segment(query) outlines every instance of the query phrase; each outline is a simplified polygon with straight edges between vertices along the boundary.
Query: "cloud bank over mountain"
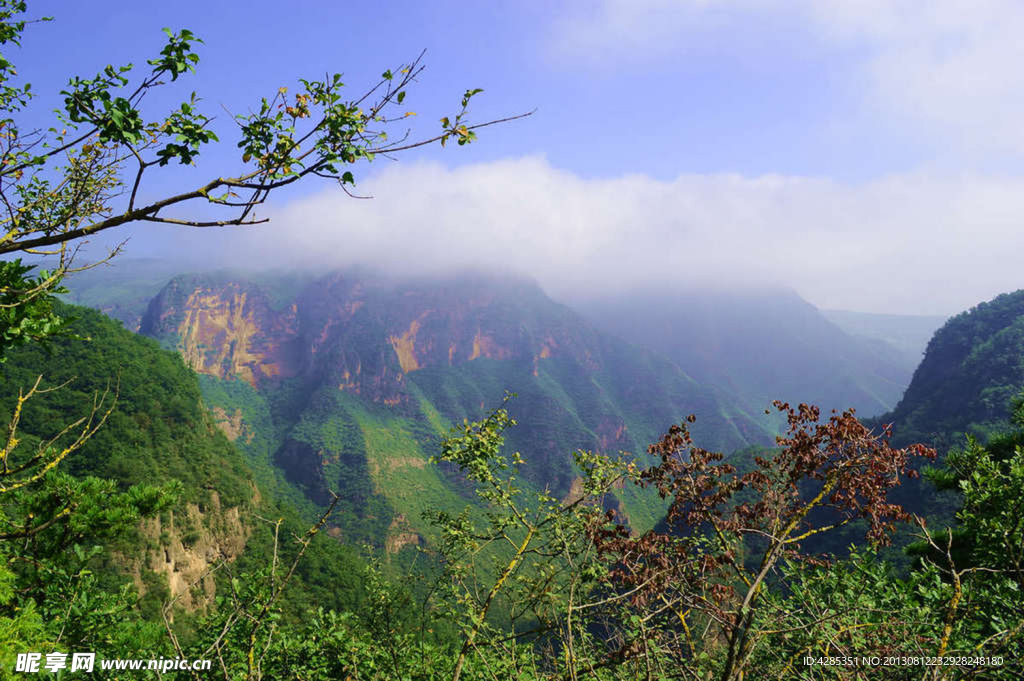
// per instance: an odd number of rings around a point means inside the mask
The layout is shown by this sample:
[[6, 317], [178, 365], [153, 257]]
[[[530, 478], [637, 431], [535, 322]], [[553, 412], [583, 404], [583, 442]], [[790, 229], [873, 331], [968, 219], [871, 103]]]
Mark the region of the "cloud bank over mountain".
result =
[[271, 215], [272, 224], [234, 233], [230, 248], [243, 264], [322, 266], [370, 264], [398, 273], [431, 273], [467, 267], [523, 273], [537, 278], [553, 295], [569, 298], [633, 288], [695, 285], [788, 285], [819, 307], [938, 314], [961, 310], [998, 292], [1018, 288], [1018, 255], [1024, 248], [1024, 181], [984, 177], [942, 177], [919, 174], [898, 175], [860, 184], [846, 184], [826, 179], [778, 176], [682, 175], [668, 182], [637, 175], [591, 180], [555, 167], [539, 156], [450, 168], [434, 163], [393, 165], [360, 185], [359, 191], [375, 198], [361, 202], [332, 191], [292, 202]]

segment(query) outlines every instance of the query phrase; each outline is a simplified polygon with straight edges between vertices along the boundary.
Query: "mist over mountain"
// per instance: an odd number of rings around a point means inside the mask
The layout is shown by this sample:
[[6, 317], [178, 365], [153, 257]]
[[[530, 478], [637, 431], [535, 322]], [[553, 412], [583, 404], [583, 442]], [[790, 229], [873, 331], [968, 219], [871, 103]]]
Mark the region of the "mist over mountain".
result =
[[[517, 392], [512, 413], [530, 427], [512, 430], [509, 444], [531, 458], [525, 473], [530, 482], [566, 494], [574, 485], [568, 453], [577, 448], [640, 453], [671, 424], [694, 412], [698, 444], [726, 451], [770, 443], [780, 424], [763, 412], [772, 399], [814, 403], [827, 410], [853, 407], [876, 422], [895, 422], [896, 442], [922, 441], [943, 448], [958, 442], [961, 432], [987, 433], [1006, 421], [1009, 400], [1024, 383], [1014, 367], [1024, 352], [1017, 340], [1022, 293], [1006, 294], [953, 318], [927, 340], [944, 318], [817, 309], [791, 290], [779, 287], [690, 288], [684, 291], [632, 291], [572, 300], [570, 308], [551, 300], [537, 284], [525, 277], [489, 274], [398, 276], [362, 266], [334, 272], [246, 272], [233, 269], [179, 276], [180, 264], [131, 259], [74, 275], [70, 299], [95, 306], [176, 351], [199, 374], [205, 403], [222, 429], [243, 452], [261, 485], [301, 507], [322, 502], [329, 489], [340, 490], [346, 500], [338, 524], [348, 538], [382, 543], [393, 550], [423, 541], [415, 519], [425, 501], [453, 508], [464, 502], [457, 479], [425, 465], [449, 426], [497, 406], [505, 389]], [[653, 522], [659, 512], [646, 500], [634, 498], [617, 502], [641, 524]], [[904, 491], [912, 497], [924, 493], [917, 483]]]
[[642, 344], [671, 359], [697, 380], [729, 392], [749, 410], [765, 410], [773, 400], [815, 404], [826, 410], [855, 407], [862, 416], [874, 415], [891, 408], [898, 402], [916, 365], [913, 353], [880, 339], [850, 335], [790, 289], [778, 288], [709, 289], [697, 287], [678, 292], [639, 292], [615, 298], [585, 300], [576, 304], [596, 325], [635, 343]]
[[[428, 497], [452, 507], [459, 505], [459, 483], [424, 465], [451, 424], [479, 417], [498, 404], [506, 390], [518, 393], [509, 409], [527, 428], [512, 429], [508, 443], [529, 459], [524, 475], [531, 483], [565, 495], [574, 484], [570, 453], [579, 448], [640, 454], [672, 424], [695, 413], [694, 436], [701, 446], [726, 452], [771, 443], [780, 423], [764, 412], [773, 399], [818, 403], [825, 409], [855, 407], [867, 414], [880, 413], [896, 404], [913, 368], [904, 352], [880, 339], [848, 335], [791, 290], [753, 287], [654, 294], [634, 293], [611, 299], [576, 301], [575, 310], [552, 300], [530, 278], [482, 273], [400, 276], [369, 268], [352, 268], [323, 275], [313, 271], [249, 273], [231, 270], [171, 276], [167, 264], [126, 260], [116, 267], [87, 271], [73, 278], [71, 299], [99, 307], [175, 351], [201, 376], [204, 398], [237, 446], [246, 451], [261, 480], [298, 503], [322, 503], [330, 490], [340, 490], [346, 500], [341, 527], [372, 542], [416, 535], [419, 508]], [[659, 513], [645, 499], [620, 500], [640, 524], [652, 522]]]
[[903, 354], [905, 361], [915, 367], [920, 363], [926, 348], [934, 333], [948, 320], [948, 316], [934, 315], [905, 315], [872, 313], [843, 310], [824, 310], [820, 312], [828, 320], [849, 334], [887, 344]]

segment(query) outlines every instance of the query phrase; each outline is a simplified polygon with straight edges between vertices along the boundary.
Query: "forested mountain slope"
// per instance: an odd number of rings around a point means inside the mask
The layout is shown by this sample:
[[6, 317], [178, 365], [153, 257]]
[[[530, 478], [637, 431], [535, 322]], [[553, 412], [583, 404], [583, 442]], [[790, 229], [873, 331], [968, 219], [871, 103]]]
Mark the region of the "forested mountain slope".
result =
[[[174, 596], [178, 605], [188, 610], [210, 606], [218, 587], [211, 569], [223, 561], [233, 565], [260, 564], [270, 555], [271, 528], [256, 521], [256, 516], [284, 517], [286, 531], [301, 531], [303, 522], [296, 511], [279, 505], [257, 486], [247, 461], [216, 425], [202, 399], [197, 378], [175, 353], [161, 349], [155, 341], [124, 330], [118, 322], [85, 307], [61, 306], [61, 314], [74, 318], [70, 328], [75, 337], [53, 339], [48, 349], [35, 344], [9, 351], [0, 369], [0, 419], [9, 424], [20, 394], [25, 395], [42, 375], [38, 393], [23, 403], [17, 428], [21, 450], [29, 451], [91, 413], [97, 398], [101, 401], [92, 421], [97, 424], [109, 408], [109, 416], [84, 444], [53, 467], [51, 475], [114, 481], [113, 491], [103, 492], [106, 507], [113, 508], [111, 495], [142, 483], [169, 487], [173, 503], [151, 519], [144, 520], [111, 553], [102, 554], [104, 579], [130, 580], [155, 603]], [[351, 602], [356, 589], [353, 551], [324, 540], [298, 576], [292, 593], [296, 606], [307, 599], [339, 604]], [[78, 518], [65, 529], [58, 524], [53, 535], [88, 547], [101, 541], [87, 533], [79, 538], [72, 526], [89, 526], [89, 518]], [[54, 443], [66, 447], [81, 431], [82, 425], [70, 429]], [[61, 500], [55, 492], [53, 502], [79, 504], [74, 497]], [[49, 510], [39, 507], [35, 514], [45, 519]]]
[[[85, 445], [61, 463], [58, 470], [81, 478], [88, 475], [114, 480], [122, 490], [137, 482], [181, 482], [181, 504], [154, 524], [142, 528], [139, 546], [129, 550], [128, 562], [140, 577], [150, 570], [166, 577], [176, 595], [211, 566], [210, 556], [238, 557], [252, 529], [242, 518], [254, 507], [256, 492], [243, 459], [214, 426], [202, 404], [195, 377], [174, 355], [162, 350], [154, 342], [122, 330], [117, 323], [90, 309], [65, 307], [65, 312], [77, 318], [72, 328], [81, 339], [57, 339], [49, 351], [34, 345], [10, 352], [0, 372], [0, 390], [5, 414], [12, 414], [20, 390], [26, 393], [41, 375], [41, 388], [55, 390], [37, 395], [23, 404], [18, 431], [28, 441], [51, 438], [67, 425], [89, 415], [96, 396], [107, 393], [107, 399], [96, 419], [116, 400], [112, 413]], [[156, 538], [163, 532], [168, 548], [157, 547]], [[60, 440], [65, 442], [79, 431], [77, 427]], [[205, 587], [212, 594], [212, 582]]]
[[982, 434], [1005, 426], [1010, 416], [1011, 401], [1024, 387], [1024, 290], [998, 296], [952, 318], [936, 332], [903, 398], [891, 412], [879, 417], [876, 421], [894, 424], [894, 439], [899, 442], [921, 441], [933, 445], [941, 452], [950, 446], [963, 444], [962, 433], [973, 432]]

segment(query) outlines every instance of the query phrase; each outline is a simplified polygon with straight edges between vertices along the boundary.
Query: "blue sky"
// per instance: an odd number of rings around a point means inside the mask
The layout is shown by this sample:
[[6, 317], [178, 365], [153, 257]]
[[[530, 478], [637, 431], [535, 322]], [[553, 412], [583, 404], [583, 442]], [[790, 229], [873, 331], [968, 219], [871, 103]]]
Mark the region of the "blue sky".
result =
[[[289, 266], [372, 261], [401, 270], [443, 270], [467, 265], [523, 270], [560, 297], [598, 293], [608, 287], [687, 286], [692, 280], [787, 285], [820, 306], [897, 312], [952, 313], [1022, 284], [1018, 263], [1023, 244], [1024, 77], [1016, 66], [1023, 58], [1024, 7], [1011, 0], [613, 0], [482, 3], [422, 2], [341, 3], [319, 2], [35, 3], [29, 12], [55, 15], [55, 22], [33, 26], [13, 60], [40, 93], [58, 91], [71, 73], [92, 74], [107, 63], [143, 62], [161, 46], [161, 27], [189, 27], [204, 39], [199, 70], [176, 94], [198, 91], [223, 137], [230, 138], [229, 116], [299, 78], [341, 70], [355, 95], [384, 70], [426, 51], [427, 69], [406, 101], [420, 132], [433, 132], [467, 86], [486, 89], [472, 106], [475, 121], [536, 109], [529, 119], [485, 130], [472, 147], [443, 150], [435, 146], [361, 168], [359, 187], [375, 199], [355, 202], [328, 185], [314, 183], [281, 195], [266, 208], [274, 226], [220, 234], [134, 227], [114, 237], [132, 236], [129, 255], [204, 253], [215, 262]], [[153, 196], [237, 169], [233, 145], [227, 142], [188, 173], [169, 173], [146, 188]], [[37, 104], [45, 112], [60, 101], [43, 97]]]

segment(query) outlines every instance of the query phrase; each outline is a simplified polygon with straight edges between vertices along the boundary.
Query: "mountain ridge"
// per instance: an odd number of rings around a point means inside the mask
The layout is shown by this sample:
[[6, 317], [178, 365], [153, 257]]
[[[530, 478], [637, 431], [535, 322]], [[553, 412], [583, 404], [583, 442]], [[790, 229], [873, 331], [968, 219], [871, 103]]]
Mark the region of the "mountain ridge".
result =
[[737, 292], [710, 289], [678, 292], [651, 292], [580, 304], [585, 315], [601, 328], [634, 342], [646, 341], [647, 346], [670, 359], [701, 382], [723, 388], [750, 412], [766, 409], [773, 400], [813, 403], [825, 410], [854, 408], [865, 417], [891, 409], [898, 401], [916, 365], [894, 347], [881, 341], [856, 338], [828, 320], [819, 310], [790, 289], [763, 289]]
[[[390, 529], [397, 517], [416, 527], [421, 503], [403, 489], [403, 477], [424, 496], [446, 497], [446, 506], [460, 505], [457, 481], [424, 465], [451, 424], [479, 417], [499, 403], [506, 389], [520, 394], [510, 408], [526, 427], [510, 431], [509, 444], [527, 456], [526, 480], [565, 495], [576, 477], [568, 454], [577, 449], [624, 450], [643, 456], [647, 444], [691, 412], [699, 415], [697, 430], [709, 446], [725, 450], [772, 442], [772, 432], [661, 357], [595, 330], [572, 310], [551, 300], [535, 283], [519, 278], [470, 274], [431, 280], [372, 279], [336, 272], [312, 282], [276, 307], [259, 284], [231, 276], [188, 275], [174, 279], [152, 300], [142, 320], [140, 331], [177, 350], [195, 371], [220, 381], [242, 380], [272, 415], [272, 434], [254, 457], [277, 468], [309, 498], [322, 502], [337, 484], [355, 501], [346, 510], [367, 521], [367, 504], [383, 511], [371, 520]], [[653, 522], [656, 503], [638, 498], [624, 501], [638, 524]], [[230, 402], [210, 404], [237, 417], [232, 429], [251, 427]]]
[[[342, 511], [346, 535], [367, 540], [419, 531], [417, 494], [448, 506], [463, 504], [458, 480], [425, 464], [450, 426], [464, 419], [475, 419], [499, 404], [506, 389], [520, 394], [510, 408], [524, 426], [510, 431], [509, 446], [524, 452], [529, 483], [567, 494], [575, 478], [569, 454], [576, 449], [627, 450], [638, 456], [672, 424], [696, 413], [695, 438], [705, 448], [728, 451], [771, 444], [780, 424], [764, 413], [772, 398], [814, 402], [814, 396], [774, 388], [785, 383], [787, 370], [815, 351], [812, 342], [824, 327], [840, 343], [819, 348], [819, 373], [837, 365], [844, 371], [831, 387], [836, 408], [851, 406], [844, 396], [861, 395], [880, 403], [872, 391], [901, 392], [903, 376], [892, 363], [876, 362], [892, 375], [873, 374], [866, 388], [857, 379], [865, 357], [878, 360], [862, 343], [825, 321], [814, 307], [789, 291], [780, 305], [776, 291], [736, 294], [739, 304], [721, 305], [722, 296], [709, 300], [669, 298], [668, 332], [684, 307], [698, 310], [679, 337], [693, 345], [682, 359], [659, 351], [658, 341], [671, 334], [647, 324], [624, 334], [548, 297], [534, 281], [519, 276], [468, 272], [441, 277], [383, 276], [365, 267], [326, 273], [260, 274], [226, 271], [175, 276], [151, 297], [139, 319], [139, 330], [178, 352], [201, 377], [204, 397], [220, 425], [244, 452], [263, 484], [277, 489], [298, 506], [323, 502], [332, 490], [339, 489], [352, 500]], [[797, 331], [752, 353], [750, 340], [763, 337], [773, 314]], [[625, 500], [640, 525], [654, 521], [659, 511], [646, 500]], [[749, 390], [750, 364], [782, 354], [786, 360], [757, 376], [757, 390]], [[731, 370], [715, 372], [704, 367], [722, 363], [731, 352]]]

